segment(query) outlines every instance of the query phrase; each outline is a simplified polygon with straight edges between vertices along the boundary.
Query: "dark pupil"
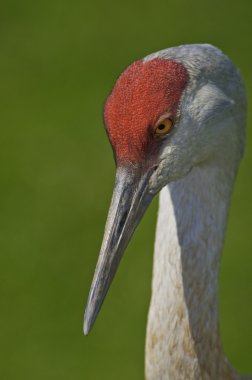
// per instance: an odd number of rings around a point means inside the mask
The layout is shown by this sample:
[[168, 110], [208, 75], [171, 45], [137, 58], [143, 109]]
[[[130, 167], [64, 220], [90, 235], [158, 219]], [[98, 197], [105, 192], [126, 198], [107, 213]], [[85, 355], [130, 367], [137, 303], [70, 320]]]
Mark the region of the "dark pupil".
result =
[[165, 125], [164, 124], [160, 124], [158, 128], [160, 129], [158, 130], [162, 130], [165, 129]]

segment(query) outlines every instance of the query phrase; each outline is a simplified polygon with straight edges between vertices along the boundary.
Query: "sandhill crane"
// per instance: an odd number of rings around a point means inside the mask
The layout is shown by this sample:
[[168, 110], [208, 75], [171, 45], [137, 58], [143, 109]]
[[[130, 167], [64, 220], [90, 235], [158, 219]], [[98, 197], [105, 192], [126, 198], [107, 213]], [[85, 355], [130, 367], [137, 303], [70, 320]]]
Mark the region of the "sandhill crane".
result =
[[106, 102], [104, 112], [104, 122], [114, 153], [117, 166], [114, 192], [105, 229], [104, 237], [87, 304], [84, 323], [84, 334], [88, 333], [95, 320], [129, 240], [153, 197], [161, 190], [156, 234], [152, 288], [152, 295], [147, 328], [145, 374], [147, 380], [228, 380], [246, 379], [234, 371], [225, 357], [220, 343], [217, 300], [220, 253], [222, 247], [231, 193], [239, 162], [244, 151], [246, 111], [246, 95], [240, 75], [232, 63], [219, 49], [207, 44], [195, 44], [166, 49], [150, 55], [130, 65], [120, 76]]

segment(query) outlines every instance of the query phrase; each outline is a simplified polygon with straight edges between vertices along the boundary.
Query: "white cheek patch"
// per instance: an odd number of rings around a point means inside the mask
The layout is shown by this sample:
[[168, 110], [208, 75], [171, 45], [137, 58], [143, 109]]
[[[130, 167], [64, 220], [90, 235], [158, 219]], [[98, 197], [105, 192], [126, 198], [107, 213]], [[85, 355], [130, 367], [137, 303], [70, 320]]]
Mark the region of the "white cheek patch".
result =
[[231, 109], [234, 104], [234, 101], [228, 97], [221, 89], [216, 86], [212, 84], [206, 84], [198, 90], [189, 108], [189, 112], [193, 119], [197, 121], [200, 124], [206, 124], [208, 121], [219, 120], [225, 112], [229, 109]]

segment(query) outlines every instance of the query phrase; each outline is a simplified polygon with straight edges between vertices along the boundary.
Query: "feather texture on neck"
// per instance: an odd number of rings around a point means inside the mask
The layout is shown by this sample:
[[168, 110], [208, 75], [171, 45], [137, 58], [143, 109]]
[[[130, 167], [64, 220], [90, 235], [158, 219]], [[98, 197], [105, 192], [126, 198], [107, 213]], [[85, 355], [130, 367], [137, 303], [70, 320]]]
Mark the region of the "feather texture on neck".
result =
[[209, 164], [196, 167], [185, 177], [165, 187], [160, 194], [160, 201], [158, 221], [157, 225], [152, 288], [152, 297], [148, 320], [146, 348], [146, 380], [236, 380], [240, 378], [231, 368], [222, 351], [219, 334], [218, 309], [218, 278], [220, 255], [225, 231], [227, 215], [232, 186], [236, 170], [213, 164]]

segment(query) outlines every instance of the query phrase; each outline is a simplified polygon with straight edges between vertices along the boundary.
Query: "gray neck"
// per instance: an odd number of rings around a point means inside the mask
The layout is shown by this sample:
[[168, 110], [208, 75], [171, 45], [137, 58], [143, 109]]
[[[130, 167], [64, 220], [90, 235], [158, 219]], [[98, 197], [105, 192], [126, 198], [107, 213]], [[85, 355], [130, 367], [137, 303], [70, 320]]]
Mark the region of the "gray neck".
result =
[[227, 215], [232, 186], [235, 174], [235, 169], [225, 168], [213, 164], [194, 168], [185, 178], [172, 183], [164, 188], [160, 195], [160, 203], [156, 235], [151, 305], [149, 311], [146, 346], [146, 380], [204, 380], [239, 379], [227, 362], [222, 352], [219, 334], [218, 311], [218, 278], [220, 255], [225, 231]]

